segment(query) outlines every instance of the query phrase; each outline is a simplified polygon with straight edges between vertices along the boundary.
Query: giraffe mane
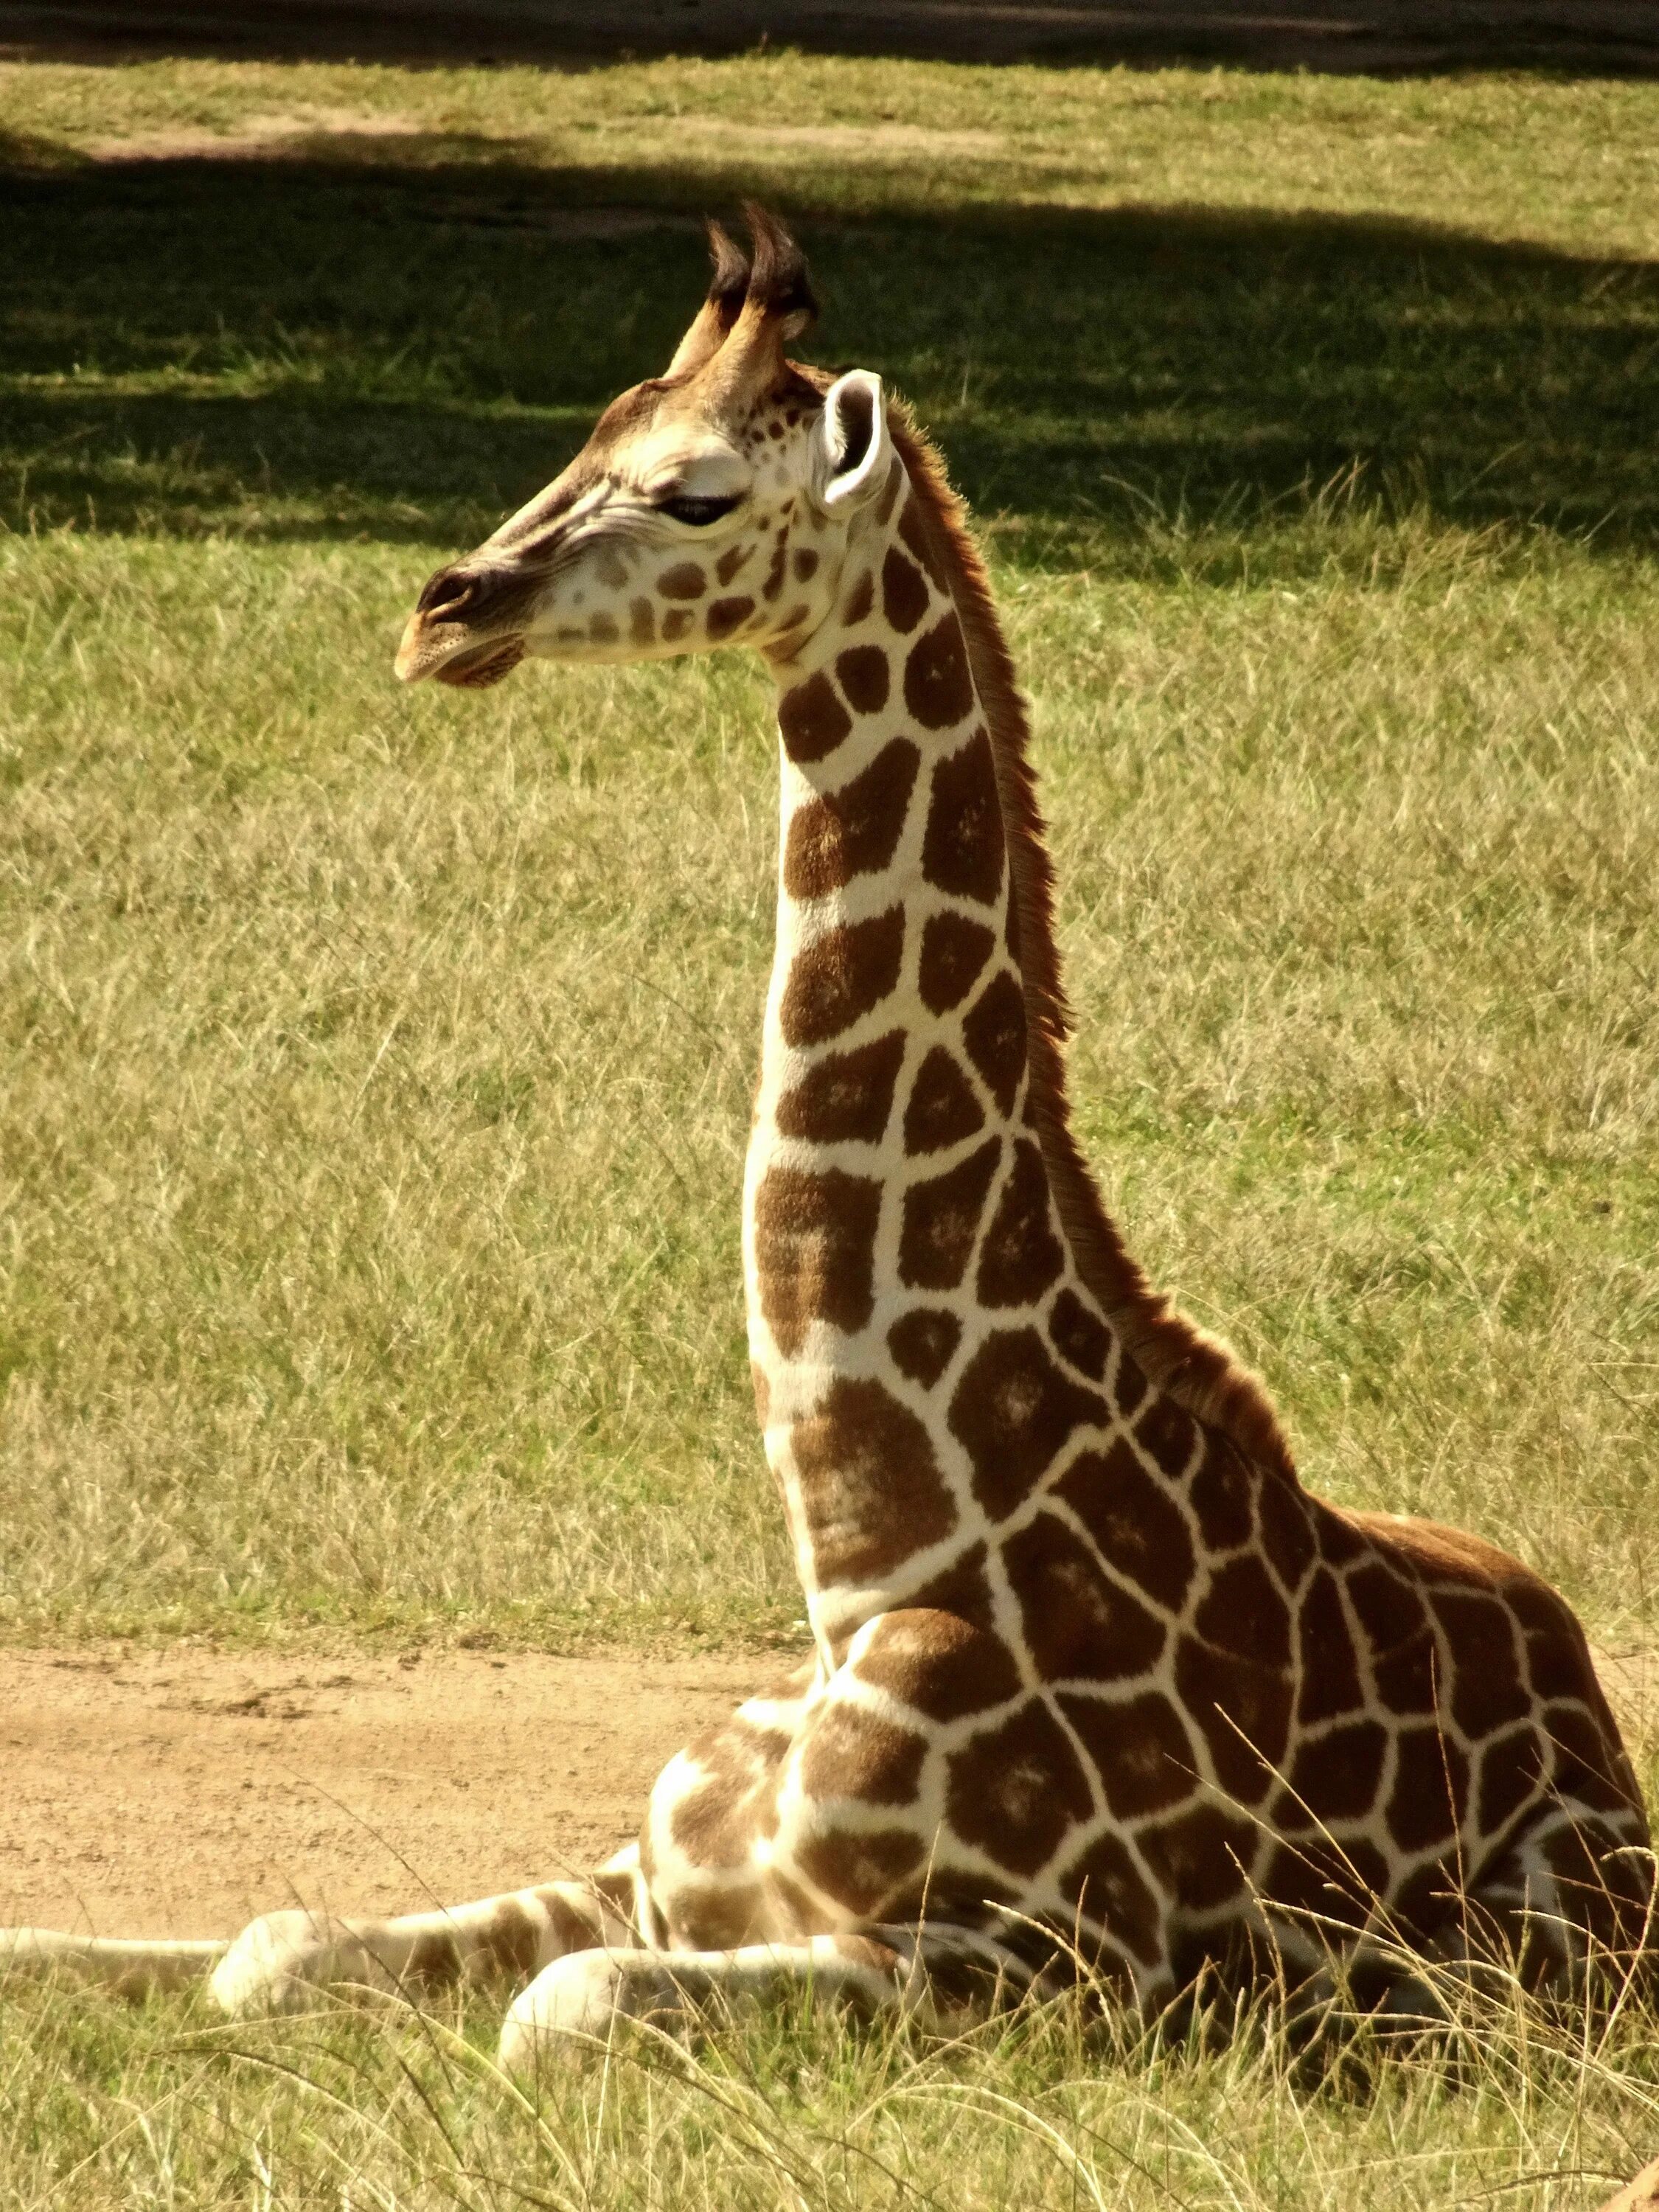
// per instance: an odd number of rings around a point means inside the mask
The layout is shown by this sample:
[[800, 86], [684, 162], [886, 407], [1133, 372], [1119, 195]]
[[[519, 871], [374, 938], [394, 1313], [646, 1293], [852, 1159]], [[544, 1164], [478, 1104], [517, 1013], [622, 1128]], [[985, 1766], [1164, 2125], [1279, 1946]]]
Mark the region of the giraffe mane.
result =
[[1039, 1139], [1060, 1221], [1083, 1279], [1149, 1379], [1176, 1403], [1231, 1440], [1249, 1458], [1296, 1482], [1295, 1462], [1264, 1385], [1229, 1346], [1194, 1323], [1151, 1285], [1108, 1211], [1072, 1127], [1064, 1050], [1073, 1024], [1061, 984], [1054, 917], [1053, 874], [1030, 759], [1028, 714], [994, 605], [984, 561], [936, 449], [902, 403], [891, 403], [889, 429], [912, 483], [929, 547], [948, 581], [963, 627], [974, 679], [986, 709], [1010, 860], [1020, 968], [1026, 1004], [1033, 1109]]

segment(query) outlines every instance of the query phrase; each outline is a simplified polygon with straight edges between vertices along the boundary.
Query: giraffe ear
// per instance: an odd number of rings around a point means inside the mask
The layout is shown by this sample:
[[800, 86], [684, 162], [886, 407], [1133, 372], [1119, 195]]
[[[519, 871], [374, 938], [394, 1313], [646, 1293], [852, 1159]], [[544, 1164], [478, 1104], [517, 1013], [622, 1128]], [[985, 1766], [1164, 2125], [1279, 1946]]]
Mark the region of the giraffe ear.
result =
[[851, 512], [885, 485], [891, 453], [881, 379], [868, 371], [853, 370], [840, 377], [826, 395], [819, 426], [823, 485], [819, 497], [826, 508]]

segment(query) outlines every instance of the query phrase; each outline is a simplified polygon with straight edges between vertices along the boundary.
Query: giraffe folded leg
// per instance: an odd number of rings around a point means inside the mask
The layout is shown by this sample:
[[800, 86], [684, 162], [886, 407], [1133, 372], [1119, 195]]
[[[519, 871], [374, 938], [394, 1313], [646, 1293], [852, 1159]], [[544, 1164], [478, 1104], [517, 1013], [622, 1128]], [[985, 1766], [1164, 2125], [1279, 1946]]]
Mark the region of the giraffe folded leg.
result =
[[299, 2009], [313, 2002], [319, 1989], [344, 1985], [408, 1997], [448, 1987], [520, 1981], [571, 1952], [637, 1943], [650, 1929], [639, 1916], [649, 1913], [635, 1848], [629, 1847], [584, 1881], [555, 1881], [463, 1904], [379, 1920], [344, 1919], [299, 1909], [265, 1916], [243, 1930], [226, 1951], [211, 1977], [211, 1996], [232, 2016]]
[[210, 1977], [210, 1995], [232, 2016], [300, 2008], [326, 1986], [351, 1984], [405, 1996], [453, 1984], [523, 1979], [569, 1951], [598, 1945], [629, 1945], [656, 1933], [635, 1848], [630, 1846], [584, 1881], [556, 1881], [463, 1905], [382, 1920], [344, 1919], [300, 1909], [256, 1919], [234, 1940], [107, 1939], [33, 1928], [0, 1929], [0, 1973], [64, 1974], [133, 1998]]
[[1655, 1858], [1638, 1816], [1556, 1802], [1471, 1885], [1466, 1911], [1429, 1953], [1462, 1978], [1476, 1982], [1492, 1973], [1516, 1978], [1524, 1988], [1580, 2003], [1609, 2001], [1633, 1972], [1652, 1971], [1655, 1925]]
[[20, 1972], [35, 1977], [59, 1975], [105, 1987], [135, 2000], [151, 1992], [180, 1988], [207, 1975], [230, 1948], [227, 1940], [108, 1939], [27, 1927], [0, 1930], [0, 1976]]
[[988, 2011], [1018, 2002], [1033, 1984], [1033, 1970], [989, 1936], [964, 1929], [881, 1928], [862, 1934], [821, 1935], [795, 1943], [760, 1943], [726, 1951], [589, 1950], [561, 1958], [545, 1968], [514, 2002], [502, 2029], [499, 2057], [507, 2069], [525, 2074], [565, 2047], [605, 2039], [619, 2020], [634, 2019], [674, 2029], [705, 2010], [787, 2003], [792, 1998], [931, 2024], [944, 2014], [968, 2009]]

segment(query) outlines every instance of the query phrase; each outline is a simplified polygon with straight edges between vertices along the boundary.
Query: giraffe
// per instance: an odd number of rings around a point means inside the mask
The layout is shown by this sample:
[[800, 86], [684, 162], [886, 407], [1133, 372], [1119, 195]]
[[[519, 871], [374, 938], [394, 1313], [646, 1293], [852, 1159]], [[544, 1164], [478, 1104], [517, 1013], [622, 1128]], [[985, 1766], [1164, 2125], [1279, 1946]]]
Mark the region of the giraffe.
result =
[[1645, 1955], [1654, 1879], [1642, 1797], [1573, 1613], [1540, 1577], [1478, 1537], [1425, 1522], [1337, 1509], [1308, 1492], [1258, 1379], [1157, 1294], [1124, 1247], [1071, 1132], [1051, 886], [1019, 694], [981, 559], [933, 447], [872, 373], [827, 375], [787, 354], [816, 311], [803, 257], [774, 217], [750, 208], [751, 253], [714, 227], [714, 282], [665, 374], [622, 395], [555, 483], [422, 589], [396, 659], [402, 679], [488, 687], [527, 656], [599, 663], [746, 645], [764, 655], [777, 684], [781, 824], [775, 950], [744, 1188], [744, 1264], [756, 1407], [805, 1592], [812, 1649], [800, 1669], [675, 1755], [655, 1783], [639, 1840], [589, 1877], [380, 1921], [271, 1914], [230, 1942], [129, 1944], [14, 1930], [9, 1957], [136, 1987], [202, 1974], [230, 2014], [299, 2004], [320, 1984], [518, 1983], [501, 2044], [511, 2066], [630, 2014], [670, 2019], [721, 1998], [792, 1990], [925, 2020], [1087, 1979], [1151, 2015], [1203, 1979], [1273, 1973], [1317, 1991], [1342, 1960], [1363, 2002], [1408, 2015], [1433, 2004], [1425, 1972], [1476, 1976], [1488, 1960], [1577, 2001]]

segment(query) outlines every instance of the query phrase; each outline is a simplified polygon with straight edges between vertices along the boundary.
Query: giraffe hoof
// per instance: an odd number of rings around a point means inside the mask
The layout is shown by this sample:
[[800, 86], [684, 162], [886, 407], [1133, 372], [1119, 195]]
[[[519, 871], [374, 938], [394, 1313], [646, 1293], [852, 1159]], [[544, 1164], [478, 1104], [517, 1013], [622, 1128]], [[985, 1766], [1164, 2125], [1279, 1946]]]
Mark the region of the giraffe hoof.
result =
[[598, 1949], [569, 1954], [544, 1968], [514, 2001], [503, 2024], [499, 2047], [500, 2063], [510, 2073], [532, 2074], [559, 2049], [566, 2051], [605, 2040], [618, 2020], [645, 2016], [661, 2021], [683, 2009], [683, 1999], [665, 1969], [645, 1954], [626, 1959]]

